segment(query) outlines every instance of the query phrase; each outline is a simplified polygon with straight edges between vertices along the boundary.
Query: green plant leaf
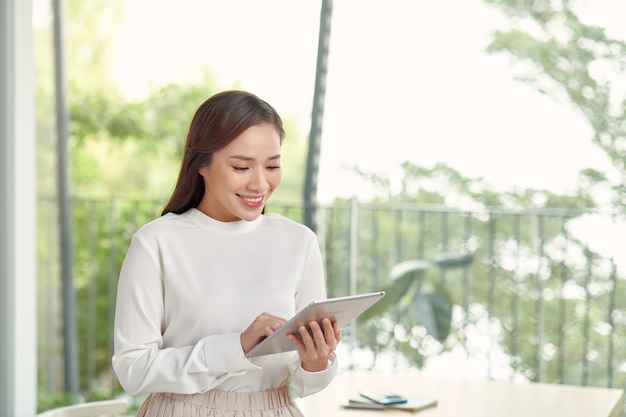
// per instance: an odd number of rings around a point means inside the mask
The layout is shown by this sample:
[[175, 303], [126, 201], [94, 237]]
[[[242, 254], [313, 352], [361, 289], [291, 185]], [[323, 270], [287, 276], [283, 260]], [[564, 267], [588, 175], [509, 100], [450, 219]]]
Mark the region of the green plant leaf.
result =
[[424, 273], [428, 267], [428, 262], [416, 260], [414, 261], [408, 261], [397, 264], [391, 271], [390, 275], [394, 279], [392, 283], [383, 289], [385, 296], [379, 301], [359, 316], [359, 321], [364, 321], [381, 314], [386, 311], [391, 310], [394, 306], [398, 306], [402, 298], [407, 294], [414, 283], [418, 282], [417, 289], [420, 286]]
[[443, 255], [433, 260], [433, 262], [442, 268], [447, 268], [462, 267], [468, 265], [473, 259], [473, 253], [469, 252], [464, 253], [456, 254], [449, 254]]
[[449, 296], [441, 287], [436, 292], [430, 293], [419, 292], [414, 300], [413, 306], [421, 322], [426, 329], [427, 333], [434, 337], [438, 341], [442, 342], [450, 335], [452, 312], [452, 305]]

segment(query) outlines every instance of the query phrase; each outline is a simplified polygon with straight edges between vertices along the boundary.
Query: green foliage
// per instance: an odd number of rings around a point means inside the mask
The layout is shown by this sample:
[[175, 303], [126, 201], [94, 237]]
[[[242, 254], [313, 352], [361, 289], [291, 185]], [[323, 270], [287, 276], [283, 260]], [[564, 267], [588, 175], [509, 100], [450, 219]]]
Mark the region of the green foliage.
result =
[[[610, 365], [616, 382], [626, 380], [623, 372], [617, 372], [607, 349], [609, 328], [613, 343], [626, 343], [626, 334], [607, 322], [606, 317], [623, 313], [620, 309], [609, 311], [612, 300], [626, 300], [626, 293], [615, 285], [616, 273], [611, 261], [570, 235], [570, 229], [587, 209], [594, 206], [593, 198], [583, 190], [573, 195], [560, 195], [544, 190], [514, 190], [498, 194], [480, 178], [468, 178], [442, 163], [429, 168], [407, 162], [403, 164], [404, 174], [401, 189], [386, 200], [375, 198], [373, 202], [355, 205], [353, 201], [336, 201], [325, 214], [324, 241], [330, 293], [340, 295], [352, 287], [347, 277], [357, 276], [357, 291], [385, 290], [387, 295], [360, 318], [356, 332], [358, 347], [373, 349], [374, 353], [397, 352], [411, 365], [422, 367], [431, 355], [465, 348], [469, 356], [474, 348], [471, 336], [480, 333], [509, 358], [510, 373], [536, 381], [597, 385], [606, 384], [606, 369]], [[365, 178], [373, 178], [377, 184], [384, 183], [384, 179], [362, 173]], [[347, 258], [357, 267], [352, 274]]]
[[191, 118], [199, 105], [217, 90], [208, 79], [204, 84], [186, 85], [166, 85], [153, 92], [142, 101], [132, 102], [94, 92], [76, 92], [72, 101], [72, 131], [71, 144], [73, 184], [76, 194], [84, 196], [136, 195], [140, 193], [150, 198], [168, 195], [173, 188], [179, 167], [187, 131]]
[[120, 94], [116, 81], [113, 76], [112, 65], [115, 61], [116, 51], [114, 41], [120, 27], [124, 9], [124, 0], [72, 0], [63, 3], [67, 6], [65, 12], [65, 36], [64, 40], [65, 46], [69, 87], [71, 94], [77, 91], [91, 91], [99, 94], [112, 96]]
[[[416, 326], [420, 326], [439, 343], [444, 343], [450, 333], [452, 324], [452, 298], [445, 285], [437, 281], [429, 283], [426, 279], [428, 270], [431, 266], [431, 262], [419, 260], [401, 262], [393, 267], [390, 273], [391, 282], [381, 289], [385, 292], [385, 296], [361, 315], [357, 322], [365, 330], [383, 317], [396, 322], [396, 326], [403, 326], [406, 332], [411, 333]], [[392, 340], [397, 329], [395, 327], [381, 328], [374, 326], [377, 330], [377, 338], [369, 337], [362, 341], [366, 347], [380, 350]], [[467, 266], [472, 259], [472, 255], [466, 254], [440, 257], [433, 263], [441, 268], [454, 268]], [[415, 358], [421, 356], [418, 351], [409, 356]], [[404, 350], [413, 350], [409, 345], [405, 345]]]
[[[270, 206], [281, 203], [277, 205], [300, 206], [303, 198], [303, 192], [306, 167], [307, 143], [305, 135], [298, 131], [297, 126], [297, 115], [281, 115], [286, 135], [282, 145], [281, 154], [281, 167], [283, 175], [281, 184], [272, 197], [270, 202]], [[302, 222], [303, 216], [291, 217], [291, 218]]]
[[[359, 317], [360, 323], [368, 320], [377, 319], [384, 314], [392, 314], [401, 317], [415, 317], [425, 328], [427, 333], [434, 337], [438, 341], [443, 343], [450, 333], [452, 310], [452, 304], [446, 290], [440, 285], [436, 285], [434, 291], [424, 290], [422, 288], [426, 271], [430, 265], [424, 261], [405, 261], [395, 266], [391, 272], [392, 283], [382, 289], [386, 293], [383, 298]], [[402, 320], [400, 324], [406, 324]]]
[[600, 175], [591, 176], [581, 173], [581, 182], [585, 184], [587, 194], [592, 195], [595, 189], [602, 193], [607, 188], [612, 191], [614, 208], [626, 209], [625, 181], [626, 177], [626, 98], [618, 84], [626, 66], [626, 41], [610, 38], [604, 28], [585, 24], [576, 12], [576, 6], [581, 2], [572, 0], [557, 2], [546, 0], [485, 0], [509, 17], [510, 29], [494, 31], [492, 41], [486, 50], [490, 53], [506, 53], [516, 63], [515, 70], [517, 78], [540, 92], [569, 103], [579, 110], [593, 130], [592, 142], [606, 154], [612, 166]]
[[439, 284], [436, 291], [432, 293], [425, 293], [421, 292], [416, 295], [413, 306], [417, 315], [421, 320], [428, 334], [432, 335], [434, 339], [440, 342], [444, 342], [449, 335], [451, 330], [452, 310], [452, 303], [446, 289]]
[[121, 140], [133, 138], [138, 139], [145, 137], [148, 133], [144, 131], [145, 123], [145, 116], [146, 106], [142, 103], [131, 103], [125, 102], [120, 99], [113, 99], [105, 95], [90, 91], [73, 91], [70, 112], [72, 120], [72, 134], [76, 139], [75, 147], [82, 145], [90, 138], [96, 138], [103, 132], [107, 132], [112, 140]]
[[395, 307], [400, 303], [402, 298], [406, 297], [410, 293], [411, 287], [418, 287], [413, 289], [418, 292], [423, 280], [423, 276], [428, 266], [425, 262], [419, 261], [407, 261], [396, 266], [391, 274], [393, 281], [387, 286], [381, 289], [386, 292], [384, 297], [360, 316], [359, 319], [364, 321], [378, 316], [390, 310]]
[[111, 371], [112, 328], [117, 284], [117, 275], [130, 241], [131, 236], [139, 226], [157, 217], [165, 201], [147, 199], [134, 202], [127, 202], [80, 199], [74, 201], [75, 242], [74, 255], [74, 281], [77, 301], [76, 310], [80, 312], [77, 316], [77, 327], [81, 392], [89, 393], [89, 400], [97, 399], [99, 393], [106, 393], [105, 397], [120, 390], [118, 383]]
[[37, 400], [37, 413], [73, 404], [77, 401], [71, 394], [67, 393], [55, 393], [53, 394], [43, 393], [39, 392]]
[[[143, 100], [131, 102], [94, 92], [75, 92], [72, 102], [72, 131], [71, 144], [73, 184], [76, 194], [87, 197], [121, 195], [133, 196], [140, 194], [150, 198], [166, 196], [172, 191], [178, 173], [187, 131], [192, 117], [199, 105], [218, 90], [208, 73], [205, 83], [190, 85], [170, 84], [158, 88]], [[276, 194], [276, 199], [292, 202], [301, 200], [306, 150], [302, 138], [297, 135], [293, 118], [285, 117], [287, 137], [283, 144], [283, 182]]]
[[[403, 170], [403, 178], [401, 184], [401, 191], [396, 196], [390, 196], [390, 201], [399, 202], [418, 202], [422, 204], [441, 204], [449, 207], [468, 208], [477, 208], [500, 207], [512, 209], [547, 208], [554, 207], [562, 209], [586, 209], [593, 208], [595, 204], [592, 198], [584, 189], [580, 189], [578, 194], [569, 196], [556, 194], [548, 190], [526, 189], [521, 189], [504, 192], [497, 191], [481, 178], [470, 178], [441, 162], [431, 167], [418, 166], [409, 161], [405, 161], [401, 166]], [[367, 179], [366, 175], [362, 176]]]

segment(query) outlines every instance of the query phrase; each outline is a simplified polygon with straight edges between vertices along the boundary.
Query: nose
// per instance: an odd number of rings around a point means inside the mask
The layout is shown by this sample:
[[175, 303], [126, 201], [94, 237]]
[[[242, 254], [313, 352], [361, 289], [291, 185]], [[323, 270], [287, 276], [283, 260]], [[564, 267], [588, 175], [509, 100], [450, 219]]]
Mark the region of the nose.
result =
[[266, 192], [268, 188], [268, 182], [266, 178], [265, 174], [262, 169], [255, 169], [251, 171], [251, 175], [248, 182], [247, 187], [250, 191], [256, 192], [260, 194]]

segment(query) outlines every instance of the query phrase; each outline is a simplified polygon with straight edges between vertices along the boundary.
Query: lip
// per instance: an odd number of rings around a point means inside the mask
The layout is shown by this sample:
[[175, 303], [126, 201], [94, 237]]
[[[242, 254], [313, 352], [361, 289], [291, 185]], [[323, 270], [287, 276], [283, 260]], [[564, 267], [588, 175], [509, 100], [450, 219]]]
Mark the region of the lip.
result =
[[237, 195], [238, 197], [243, 204], [246, 207], [255, 209], [263, 206], [264, 205], [265, 197], [264, 195], [258, 196], [246, 196], [238, 194]]

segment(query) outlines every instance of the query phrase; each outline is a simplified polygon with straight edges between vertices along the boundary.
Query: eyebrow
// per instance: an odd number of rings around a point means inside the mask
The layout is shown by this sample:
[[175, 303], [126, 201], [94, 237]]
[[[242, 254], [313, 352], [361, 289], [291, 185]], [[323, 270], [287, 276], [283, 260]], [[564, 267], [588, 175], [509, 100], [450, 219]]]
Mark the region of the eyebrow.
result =
[[[235, 159], [245, 161], [254, 161], [257, 159], [256, 158], [243, 155], [233, 155], [228, 158], [233, 159]], [[276, 155], [270, 157], [266, 160], [276, 160], [280, 159], [281, 155], [280, 154], [276, 154]]]

